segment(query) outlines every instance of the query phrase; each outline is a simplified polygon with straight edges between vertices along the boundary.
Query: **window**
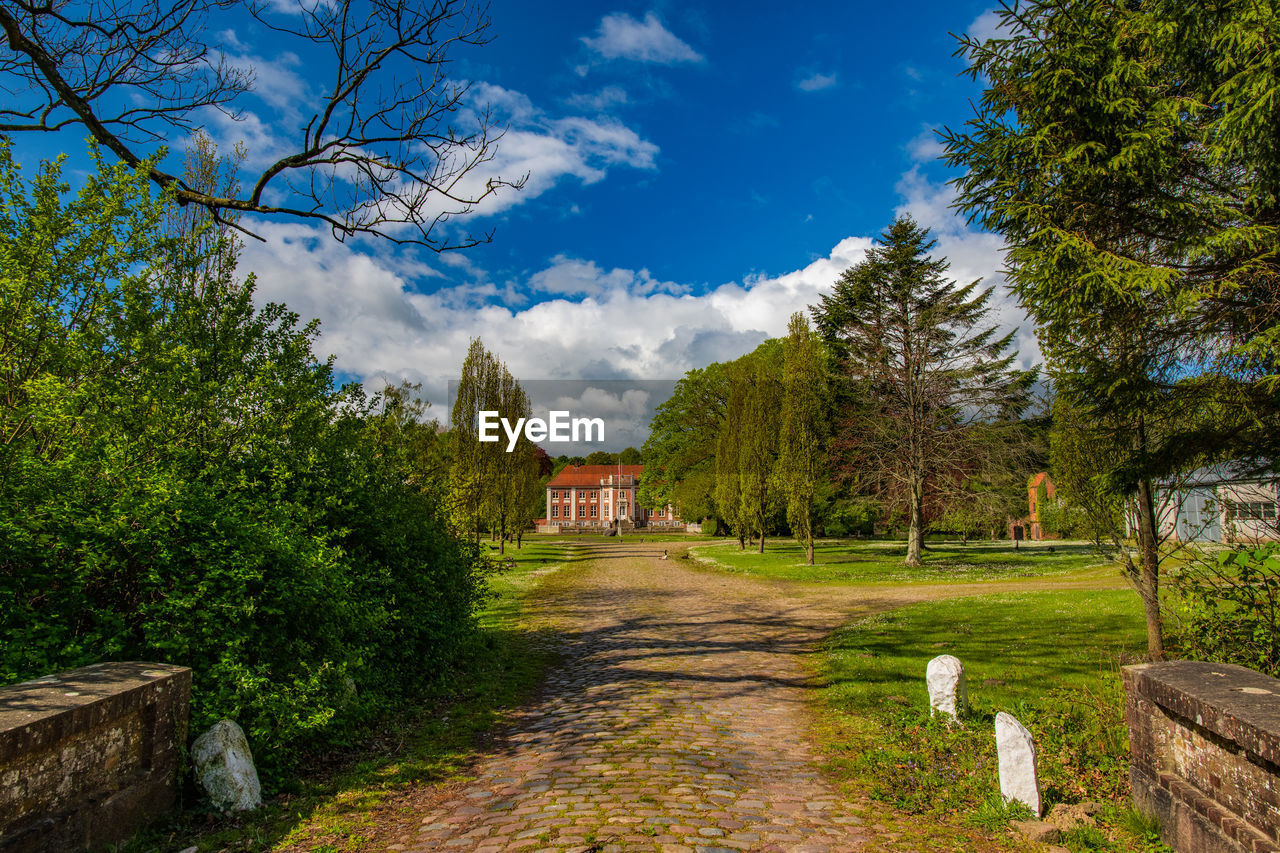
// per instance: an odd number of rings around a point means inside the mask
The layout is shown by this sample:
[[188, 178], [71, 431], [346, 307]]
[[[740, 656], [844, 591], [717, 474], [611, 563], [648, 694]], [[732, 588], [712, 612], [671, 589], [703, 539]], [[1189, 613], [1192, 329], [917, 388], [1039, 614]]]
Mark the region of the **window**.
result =
[[559, 494], [558, 490], [550, 490], [550, 499], [554, 501], [559, 499]]
[[590, 506], [590, 518], [597, 518], [597, 511], [598, 507], [595, 505]]
[[598, 498], [598, 490], [592, 490], [590, 493], [590, 499], [595, 502]]
[[554, 504], [551, 508], [551, 518], [558, 518], [559, 514], [559, 506]]
[[1230, 518], [1238, 520], [1263, 520], [1272, 521], [1276, 519], [1276, 503], [1272, 501], [1244, 501], [1232, 503], [1230, 509]]

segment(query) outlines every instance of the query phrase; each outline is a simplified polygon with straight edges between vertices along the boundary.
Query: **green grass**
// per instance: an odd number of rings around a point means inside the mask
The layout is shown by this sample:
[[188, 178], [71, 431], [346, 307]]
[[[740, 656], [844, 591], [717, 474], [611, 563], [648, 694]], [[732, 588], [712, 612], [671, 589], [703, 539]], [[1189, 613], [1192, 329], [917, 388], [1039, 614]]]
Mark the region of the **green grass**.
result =
[[[1053, 804], [1097, 800], [1106, 804], [1098, 832], [1080, 832], [1066, 838], [1069, 850], [1155, 850], [1150, 838], [1128, 830], [1128, 748], [1118, 667], [1138, 660], [1146, 645], [1141, 603], [1133, 591], [1069, 591], [1006, 593], [923, 603], [853, 621], [830, 638], [823, 649], [825, 714], [822, 735], [830, 770], [848, 786], [909, 813], [928, 816], [921, 832], [946, 834], [948, 825], [998, 830], [1013, 816], [999, 800], [993, 720], [998, 710], [1012, 713], [1036, 736], [1042, 793], [1047, 811]], [[927, 661], [939, 654], [956, 655], [965, 666], [971, 708], [958, 725], [930, 716], [924, 677]]]
[[403, 713], [389, 720], [349, 749], [311, 758], [306, 769], [282, 792], [253, 813], [227, 817], [207, 812], [207, 804], [196, 798], [192, 807], [118, 848], [121, 853], [180, 849], [194, 845], [201, 851], [270, 851], [293, 845], [334, 852], [357, 849], [368, 840], [378, 810], [409, 785], [461, 778], [488, 733], [504, 719], [505, 712], [522, 704], [553, 661], [551, 651], [522, 620], [523, 598], [559, 568], [580, 558], [577, 545], [552, 540], [526, 541], [522, 550], [508, 549], [512, 568], [499, 568], [489, 579], [491, 594], [477, 618], [481, 627], [473, 647], [446, 680], [431, 686]]
[[740, 551], [737, 542], [699, 545], [689, 551], [696, 560], [722, 570], [793, 581], [816, 583], [940, 583], [1002, 580], [1063, 575], [1110, 565], [1090, 544], [1078, 542], [1023, 542], [1016, 549], [1012, 542], [929, 542], [922, 569], [905, 567], [906, 544], [902, 541], [822, 540], [815, 547], [815, 566], [807, 566], [804, 548], [792, 539], [767, 540], [764, 555], [750, 548]]

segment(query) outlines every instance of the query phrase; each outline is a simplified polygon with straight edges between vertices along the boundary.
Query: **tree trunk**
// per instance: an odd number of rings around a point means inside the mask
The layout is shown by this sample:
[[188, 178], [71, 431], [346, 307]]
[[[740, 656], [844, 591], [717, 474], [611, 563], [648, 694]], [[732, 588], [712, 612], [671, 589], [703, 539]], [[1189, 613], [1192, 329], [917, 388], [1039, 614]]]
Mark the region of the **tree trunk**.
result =
[[740, 532], [738, 536], [738, 539], [740, 551], [745, 551], [746, 543], [745, 536]]
[[759, 546], [758, 553], [763, 554], [765, 550], [765, 535], [762, 529], [759, 536]]
[[923, 567], [922, 552], [923, 541], [922, 520], [922, 490], [917, 482], [911, 485], [910, 504], [910, 521], [908, 533], [908, 541], [905, 565], [912, 567]]
[[814, 553], [814, 543], [812, 538], [809, 538], [807, 545], [807, 554], [808, 558], [807, 565], [813, 566], [815, 562]]
[[1165, 659], [1161, 610], [1159, 595], [1159, 549], [1156, 532], [1154, 499], [1152, 485], [1148, 479], [1139, 482], [1138, 499], [1138, 532], [1141, 575], [1141, 594], [1143, 599], [1148, 633], [1148, 656], [1153, 662]]

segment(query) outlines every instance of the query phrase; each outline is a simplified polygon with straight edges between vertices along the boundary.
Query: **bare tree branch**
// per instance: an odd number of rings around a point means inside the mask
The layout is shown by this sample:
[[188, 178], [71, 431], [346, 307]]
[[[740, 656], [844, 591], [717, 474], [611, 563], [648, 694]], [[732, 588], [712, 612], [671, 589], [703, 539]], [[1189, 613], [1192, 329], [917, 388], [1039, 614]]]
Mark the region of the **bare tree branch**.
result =
[[480, 170], [493, 159], [502, 133], [486, 110], [469, 119], [471, 127], [461, 131], [452, 123], [466, 113], [469, 84], [448, 77], [449, 51], [456, 46], [486, 43], [487, 11], [460, 0], [300, 0], [294, 14], [276, 11], [262, 0], [0, 0], [0, 93], [0, 133], [53, 132], [81, 123], [99, 143], [134, 168], [156, 153], [148, 149], [178, 133], [195, 132], [210, 108], [240, 120], [236, 104], [253, 91], [254, 75], [207, 40], [215, 16], [239, 8], [311, 56], [323, 54], [328, 64], [308, 76], [326, 87], [313, 101], [296, 105], [302, 118], [291, 152], [277, 158], [233, 196], [205, 192], [154, 166], [149, 177], [183, 204], [201, 205], [220, 220], [236, 214], [276, 215], [326, 223], [338, 241], [363, 233], [439, 251], [470, 247], [491, 239], [491, 234], [441, 235], [439, 226], [503, 188], [520, 189], [527, 178], [482, 177]]

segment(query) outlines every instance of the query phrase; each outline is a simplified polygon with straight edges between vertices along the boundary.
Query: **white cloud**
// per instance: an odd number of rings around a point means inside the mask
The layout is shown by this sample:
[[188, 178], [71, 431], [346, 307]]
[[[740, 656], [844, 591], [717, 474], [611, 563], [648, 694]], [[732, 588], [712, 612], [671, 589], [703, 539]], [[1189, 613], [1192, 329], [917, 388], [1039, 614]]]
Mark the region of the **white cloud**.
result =
[[605, 270], [592, 263], [557, 256], [547, 268], [531, 275], [528, 284], [571, 292], [575, 298], [556, 298], [521, 308], [479, 302], [493, 287], [461, 286], [428, 294], [413, 292], [408, 280], [386, 262], [331, 240], [322, 227], [270, 224], [261, 229], [269, 243], [245, 245], [244, 268], [257, 271], [260, 301], [283, 301], [304, 317], [319, 317], [323, 324], [318, 351], [336, 354], [338, 369], [371, 382], [401, 377], [423, 382], [429, 400], [444, 401], [448, 380], [456, 377], [470, 338], [480, 335], [520, 378], [677, 378], [690, 368], [737, 357], [768, 337], [783, 334], [790, 314], [816, 302], [844, 269], [858, 261], [870, 242], [864, 238], [846, 238], [831, 253], [800, 270], [779, 277], [753, 277], [694, 296], [678, 285], [657, 282], [645, 271]]
[[1003, 270], [1005, 243], [999, 235], [974, 230], [950, 207], [957, 195], [953, 187], [932, 182], [916, 166], [903, 175], [896, 187], [904, 200], [895, 211], [895, 215], [909, 214], [919, 223], [931, 229], [938, 243], [933, 253], [946, 257], [950, 263], [949, 276], [963, 285], [982, 278], [984, 287], [992, 287], [989, 320], [999, 325], [1003, 332], [1018, 330], [1014, 342], [1019, 354], [1018, 363], [1026, 369], [1042, 362], [1034, 325], [1009, 289]]
[[1010, 34], [1008, 28], [1002, 26], [1003, 20], [997, 11], [993, 9], [982, 12], [966, 29], [964, 33], [981, 42], [993, 38], [1008, 38]]
[[945, 147], [937, 133], [932, 127], [926, 127], [922, 132], [908, 142], [907, 151], [912, 160], [919, 163], [936, 160], [945, 153]]
[[628, 93], [621, 87], [614, 85], [609, 85], [596, 92], [588, 94], [584, 93], [575, 94], [566, 99], [566, 103], [575, 108], [598, 112], [605, 112], [614, 107], [629, 103]]
[[801, 91], [810, 92], [818, 91], [834, 87], [837, 83], [837, 76], [834, 72], [830, 74], [815, 73], [798, 81], [796, 85]]
[[[335, 243], [323, 228], [299, 224], [269, 224], [260, 229], [269, 243], [248, 242], [244, 251], [244, 268], [258, 272], [260, 300], [283, 301], [303, 317], [323, 320], [319, 352], [336, 354], [338, 369], [373, 384], [403, 378], [423, 382], [427, 397], [443, 407], [449, 380], [456, 378], [470, 338], [481, 336], [520, 379], [677, 378], [689, 369], [738, 357], [768, 337], [784, 335], [789, 316], [818, 302], [845, 269], [859, 262], [873, 242], [867, 235], [842, 239], [827, 255], [782, 276], [748, 276], [698, 293], [684, 284], [657, 280], [647, 271], [604, 267], [589, 259], [556, 254], [544, 267], [515, 281], [493, 283], [469, 261], [445, 260], [453, 275], [471, 280], [424, 294], [412, 285], [439, 269], [398, 263], [393, 256], [363, 254], [357, 246]], [[963, 284], [978, 278], [995, 287], [990, 318], [1004, 329], [1019, 328], [1020, 363], [1028, 367], [1041, 361], [1032, 326], [1007, 290], [1001, 270], [1003, 243], [998, 236], [975, 231], [949, 208], [955, 191], [926, 177], [918, 167], [905, 173], [897, 186], [903, 201], [895, 213], [908, 213], [935, 233], [938, 253], [950, 258], [950, 275]]]
[[648, 12], [642, 22], [625, 13], [615, 13], [604, 16], [595, 37], [582, 37], [582, 42], [605, 59], [625, 59], [662, 64], [674, 64], [686, 62], [696, 63], [704, 61], [704, 57], [665, 28], [654, 12]]
[[563, 295], [586, 295], [599, 296], [616, 290], [634, 294], [645, 295], [661, 292], [681, 296], [690, 290], [687, 286], [655, 279], [646, 268], [638, 272], [618, 268], [605, 272], [592, 261], [577, 259], [562, 255], [553, 256], [551, 266], [532, 275], [529, 280], [529, 286], [543, 293]]

